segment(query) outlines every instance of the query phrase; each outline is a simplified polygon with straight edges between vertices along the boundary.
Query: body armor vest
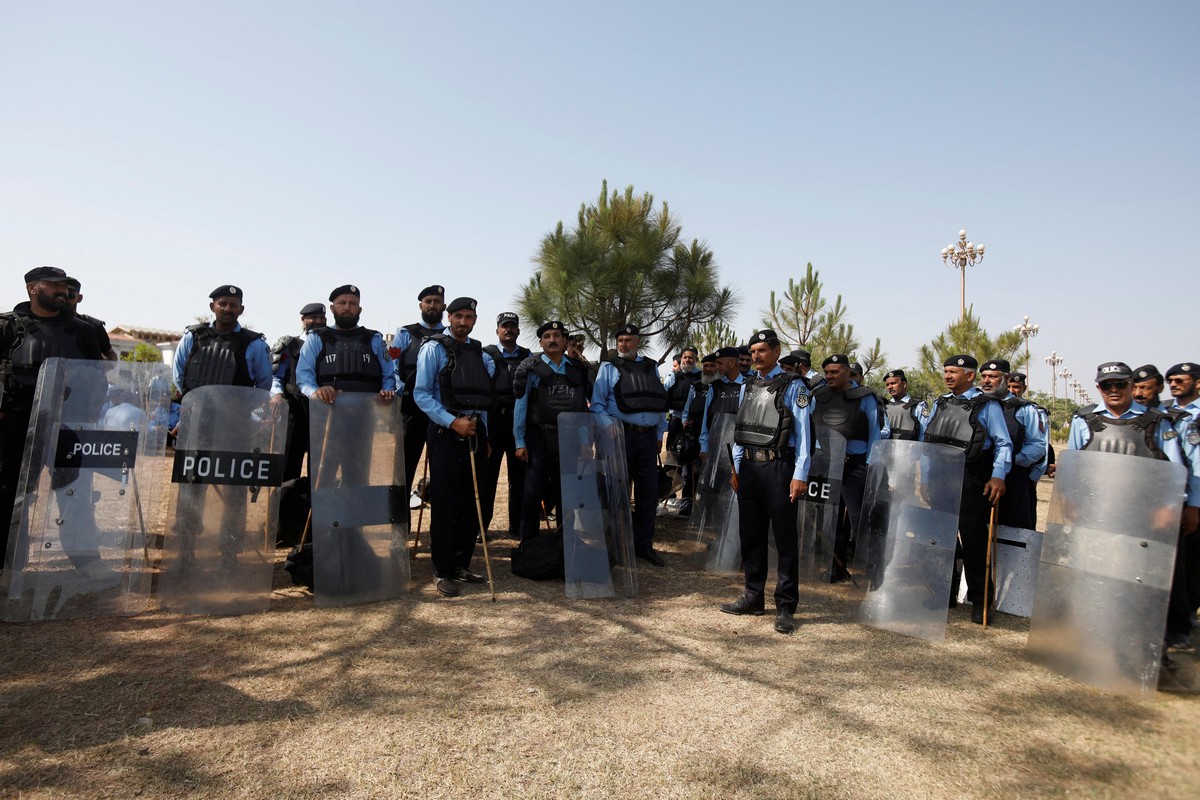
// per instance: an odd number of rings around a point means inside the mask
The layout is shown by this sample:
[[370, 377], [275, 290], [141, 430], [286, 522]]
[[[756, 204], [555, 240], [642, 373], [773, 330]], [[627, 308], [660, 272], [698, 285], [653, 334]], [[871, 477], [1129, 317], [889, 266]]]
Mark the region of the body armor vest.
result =
[[891, 430], [891, 439], [896, 440], [912, 441], [917, 439], [919, 432], [919, 422], [917, 412], [919, 401], [911, 398], [906, 401], [891, 401], [885, 404], [884, 408]]
[[438, 377], [442, 404], [450, 411], [481, 412], [491, 409], [495, 401], [492, 379], [483, 360], [483, 350], [481, 344], [475, 341], [461, 342], [446, 334], [433, 334], [427, 338], [440, 344], [445, 350], [447, 356], [446, 363]]
[[528, 409], [532, 421], [542, 429], [546, 446], [553, 454], [559, 451], [557, 427], [558, 414], [568, 412], [586, 412], [588, 407], [587, 374], [583, 367], [564, 357], [566, 362], [565, 373], [559, 373], [539, 358], [529, 369], [538, 376], [539, 382], [531, 391]]
[[659, 379], [655, 362], [647, 358], [636, 360], [617, 357], [611, 361], [618, 373], [619, 377], [614, 388], [614, 395], [618, 409], [624, 413], [654, 412], [661, 413], [667, 409], [667, 393]]
[[1149, 409], [1139, 416], [1127, 419], [1116, 419], [1099, 414], [1097, 405], [1093, 404], [1077, 410], [1075, 414], [1086, 422], [1091, 436], [1082, 449], [1152, 458], [1158, 460], [1169, 460], [1158, 444], [1155, 434], [1158, 423], [1167, 416], [1157, 409]]
[[668, 409], [677, 416], [681, 415], [687, 400], [690, 388], [698, 385], [702, 376], [700, 371], [691, 372], [675, 371], [674, 376], [674, 381], [668, 393]]
[[9, 313], [2, 316], [14, 330], [15, 338], [11, 351], [5, 355], [2, 368], [5, 394], [11, 394], [13, 399], [24, 398], [23, 405], [32, 400], [41, 364], [48, 358], [100, 359], [99, 347], [91, 325], [73, 317], [63, 316], [43, 319], [32, 315]]
[[257, 333], [245, 328], [239, 330], [222, 333], [206, 323], [187, 327], [193, 337], [192, 348], [183, 371], [184, 386], [178, 388], [183, 393], [208, 385], [222, 385], [255, 386], [250, 377], [245, 354], [250, 344], [261, 336]]
[[1004, 417], [1012, 447], [1013, 463], [1015, 467], [1015, 456], [1025, 442], [1025, 428], [1016, 416], [1019, 409], [1029, 403], [1016, 396], [1001, 401], [1004, 409]]
[[[757, 448], [781, 448], [790, 446], [793, 417], [785, 399], [791, 381], [799, 379], [797, 375], [785, 372], [768, 379], [763, 379], [753, 376], [745, 379], [745, 394], [737, 411], [734, 440], [739, 445]], [[801, 385], [801, 393], [807, 403], [807, 390]]]
[[322, 349], [318, 356], [316, 368], [316, 381], [318, 386], [331, 386], [336, 389], [351, 392], [379, 392], [382, 388], [382, 374], [383, 366], [373, 350], [372, 343], [376, 331], [360, 327], [350, 330], [342, 330], [331, 326], [316, 331], [322, 342]]
[[508, 356], [496, 345], [488, 345], [482, 349], [492, 357], [496, 367], [494, 382], [494, 387], [498, 406], [506, 406], [510, 408], [514, 405], [515, 399], [513, 387], [513, 379], [518, 365], [532, 354], [525, 347], [518, 347], [515, 356]]
[[1163, 403], [1158, 409], [1169, 418], [1173, 427], [1177, 426], [1183, 420], [1189, 418], [1188, 412], [1181, 408], [1174, 406], [1171, 400]]
[[401, 402], [403, 414], [422, 413], [413, 399], [412, 394], [415, 380], [418, 356], [421, 345], [425, 339], [441, 332], [427, 327], [419, 323], [413, 323], [402, 328], [410, 333], [410, 342], [405, 351], [395, 356], [400, 363], [399, 379], [403, 382], [403, 389]]
[[813, 424], [838, 433], [848, 440], [867, 441], [869, 436], [869, 426], [873, 423], [861, 409], [861, 399], [873, 393], [865, 387], [853, 387], [842, 392], [835, 391], [827, 385], [823, 385], [811, 393], [815, 403], [812, 413]]
[[282, 380], [284, 394], [291, 397], [301, 397], [296, 378], [296, 370], [300, 352], [303, 346], [305, 339], [301, 337], [287, 336], [280, 338], [272, 349], [272, 364], [273, 370], [277, 370], [281, 363], [285, 365], [286, 372]]
[[983, 454], [988, 431], [979, 420], [979, 415], [989, 402], [1000, 402], [993, 396], [980, 394], [970, 399], [944, 395], [935, 400], [935, 412], [926, 429], [925, 441], [940, 444], [947, 444], [964, 451], [968, 463], [979, 460]]
[[707, 429], [712, 430], [719, 413], [737, 413], [741, 397], [742, 384], [719, 379], [709, 387], [709, 391], [712, 395], [712, 399], [708, 406]]

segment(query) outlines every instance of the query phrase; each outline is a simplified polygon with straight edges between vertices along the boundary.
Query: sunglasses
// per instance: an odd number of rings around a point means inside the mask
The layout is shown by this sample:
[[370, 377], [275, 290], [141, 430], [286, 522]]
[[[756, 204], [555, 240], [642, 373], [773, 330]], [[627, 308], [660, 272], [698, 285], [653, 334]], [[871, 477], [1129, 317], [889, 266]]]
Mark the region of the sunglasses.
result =
[[1130, 385], [1128, 381], [1120, 380], [1118, 381], [1105, 381], [1100, 383], [1099, 387], [1102, 391], [1119, 390], [1124, 390]]

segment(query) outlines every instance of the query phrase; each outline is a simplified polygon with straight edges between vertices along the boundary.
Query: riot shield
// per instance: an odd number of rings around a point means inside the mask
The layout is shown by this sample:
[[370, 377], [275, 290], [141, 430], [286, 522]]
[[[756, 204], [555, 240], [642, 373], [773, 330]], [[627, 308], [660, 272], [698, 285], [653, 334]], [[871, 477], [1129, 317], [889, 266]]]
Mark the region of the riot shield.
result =
[[807, 492], [797, 504], [800, 565], [800, 580], [830, 584], [836, 557], [834, 548], [837, 532], [843, 468], [845, 463], [846, 439], [837, 432], [824, 429], [819, 432], [815, 450], [811, 456]]
[[709, 432], [709, 444], [706, 456], [699, 471], [697, 481], [697, 497], [689, 527], [696, 542], [711, 543], [715, 533], [723, 530], [732, 491], [729, 482], [732, 471], [730, 448], [733, 442], [735, 415], [721, 413], [716, 415], [713, 427]]
[[269, 607], [279, 498], [276, 490], [282, 482], [288, 417], [286, 405], [272, 410], [267, 391], [248, 387], [209, 385], [184, 395], [172, 472], [172, 492], [158, 592], [160, 607], [184, 613], [242, 614], [265, 611]]
[[52, 358], [42, 364], [21, 473], [17, 506], [6, 561], [3, 619], [13, 621], [131, 615], [149, 608], [152, 581], [148, 535], [157, 523], [159, 491], [163, 481], [163, 439], [150, 436], [148, 410], [156, 402], [155, 391], [165, 391], [166, 366]]
[[995, 610], [1016, 616], [1028, 618], [1032, 611], [1044, 533], [1038, 531], [999, 525], [996, 530], [994, 557]]
[[396, 598], [408, 588], [409, 560], [405, 546], [409, 520], [403, 456], [403, 436], [398, 403], [383, 403], [375, 393], [340, 393], [334, 403], [310, 402], [312, 476], [312, 529], [315, 606], [345, 605]]
[[1069, 450], [1060, 454], [1042, 551], [1027, 648], [1030, 659], [1081, 682], [1119, 693], [1138, 696], [1153, 693], [1156, 687], [1187, 472], [1182, 465], [1113, 453]]
[[868, 625], [936, 642], [944, 638], [948, 614], [958, 523], [958, 513], [964, 465], [964, 453], [950, 446], [911, 441], [883, 440], [875, 443], [868, 472], [860, 525], [861, 539], [856, 550], [855, 565], [866, 573], [860, 608], [860, 621]]
[[630, 487], [626, 470], [624, 436], [621, 422], [615, 418], [591, 413], [563, 413], [558, 416], [566, 595], [571, 599], [637, 595], [637, 585], [630, 503]]

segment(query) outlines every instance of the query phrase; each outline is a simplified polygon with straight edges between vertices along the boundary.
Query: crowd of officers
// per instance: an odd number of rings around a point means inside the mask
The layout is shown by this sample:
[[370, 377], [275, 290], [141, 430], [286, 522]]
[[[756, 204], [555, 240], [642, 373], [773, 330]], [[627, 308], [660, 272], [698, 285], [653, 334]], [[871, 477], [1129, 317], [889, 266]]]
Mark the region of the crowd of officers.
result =
[[[796, 504], [806, 491], [811, 454], [823, 437], [838, 433], [847, 443], [830, 580], [845, 581], [860, 519], [868, 465], [880, 439], [919, 440], [953, 446], [966, 454], [959, 515], [959, 544], [973, 620], [980, 623], [994, 588], [984, 584], [990, 512], [995, 505], [1000, 525], [1036, 528], [1036, 482], [1054, 467], [1047, 410], [1025, 399], [1026, 377], [1001, 358], [980, 363], [970, 354], [953, 355], [943, 363], [946, 392], [927, 404], [910, 397], [903, 369], [885, 373], [886, 399], [864, 386], [862, 371], [846, 354], [831, 354], [816, 371], [804, 349], [783, 354], [775, 332], [760, 329], [744, 347], [726, 346], [702, 357], [693, 347], [680, 352], [666, 381], [659, 377], [657, 361], [642, 354], [640, 329], [631, 323], [616, 331], [616, 350], [596, 364], [583, 357], [584, 336], [551, 319], [537, 325], [538, 353], [519, 345], [520, 319], [511, 311], [498, 315], [493, 344], [472, 338], [477, 321], [477, 300], [462, 296], [447, 303], [444, 286], [430, 285], [417, 293], [418, 319], [388, 336], [359, 324], [363, 310], [359, 287], [347, 284], [299, 310], [299, 332], [269, 347], [263, 335], [242, 327], [243, 291], [227, 283], [210, 293], [212, 321], [188, 327], [174, 355], [173, 378], [179, 394], [212, 384], [260, 387], [291, 412], [285, 480], [301, 476], [309, 447], [308, 402], [336, 403], [340, 392], [370, 392], [386, 403], [399, 396], [404, 432], [405, 486], [413, 487], [423, 451], [426, 457], [432, 563], [439, 593], [451, 597], [484, 578], [470, 570], [478, 537], [492, 522], [502, 461], [508, 470], [508, 529], [523, 541], [532, 539], [560, 505], [558, 415], [586, 411], [618, 420], [624, 428], [625, 461], [632, 489], [635, 556], [661, 568], [667, 564], [654, 542], [664, 444], [674, 454], [684, 481], [679, 513], [689, 514], [699, 465], [712, 457], [710, 436], [720, 413], [735, 419], [731, 452], [745, 583], [742, 594], [719, 608], [728, 614], [764, 615], [770, 528], [779, 559], [774, 597], [776, 631], [794, 631], [799, 565]], [[1200, 537], [1188, 537], [1200, 519], [1200, 365], [1182, 362], [1165, 371], [1110, 362], [1099, 366], [1096, 381], [1104, 403], [1080, 409], [1071, 424], [1068, 446], [1174, 461], [1188, 466], [1189, 482], [1167, 632], [1168, 645], [1185, 646], [1200, 598]], [[24, 275], [29, 300], [0, 316], [0, 348], [4, 381], [0, 507], [13, 508], [38, 369], [47, 357], [115, 359], [102, 323], [77, 312], [81, 284], [60, 269], [42, 266]], [[466, 497], [478, 496], [482, 521]]]

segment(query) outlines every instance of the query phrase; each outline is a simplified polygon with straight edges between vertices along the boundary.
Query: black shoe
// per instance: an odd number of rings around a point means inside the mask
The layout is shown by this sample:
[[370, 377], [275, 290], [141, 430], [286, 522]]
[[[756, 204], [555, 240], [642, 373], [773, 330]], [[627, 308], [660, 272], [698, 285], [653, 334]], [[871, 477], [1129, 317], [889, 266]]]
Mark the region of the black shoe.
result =
[[1178, 633], [1168, 633], [1164, 640], [1164, 650], [1172, 652], [1190, 652], [1193, 650], [1191, 641], [1189, 635]]
[[652, 547], [648, 549], [639, 551], [634, 554], [639, 558], [644, 559], [653, 565], [659, 567], [666, 567], [666, 560], [656, 551]]
[[834, 564], [831, 569], [830, 578], [830, 583], [834, 584], [848, 581], [851, 576], [849, 571], [844, 567], [838, 564]]
[[487, 582], [484, 576], [471, 572], [466, 569], [458, 569], [455, 573], [454, 579], [458, 582], [465, 583], [479, 584]]
[[795, 629], [795, 622], [793, 612], [787, 609], [779, 609], [777, 613], [774, 625], [775, 631], [781, 634], [791, 634]]
[[978, 602], [972, 605], [971, 616], [971, 621], [976, 624], [982, 624], [984, 621], [984, 603]]
[[728, 603], [724, 603], [719, 606], [721, 612], [734, 615], [747, 615], [760, 616], [764, 614], [765, 610], [762, 603], [755, 604], [748, 600], [745, 595], [741, 595], [736, 601]]
[[678, 516], [683, 517], [690, 517], [693, 509], [693, 500], [687, 499], [680, 502], [678, 513]]
[[450, 578], [440, 578], [437, 582], [436, 587], [438, 592], [442, 595], [448, 597], [454, 597], [459, 596], [461, 591], [460, 586], [457, 580]]

